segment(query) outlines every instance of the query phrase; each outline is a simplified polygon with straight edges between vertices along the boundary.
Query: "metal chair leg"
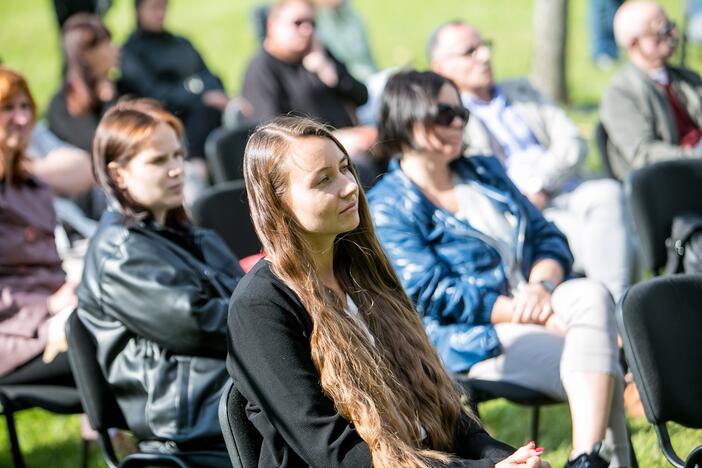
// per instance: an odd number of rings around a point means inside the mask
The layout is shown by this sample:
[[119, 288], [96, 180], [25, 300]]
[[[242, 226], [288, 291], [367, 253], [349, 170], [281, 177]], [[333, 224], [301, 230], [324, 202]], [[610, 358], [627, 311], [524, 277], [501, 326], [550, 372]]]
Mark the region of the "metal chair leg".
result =
[[90, 441], [85, 439], [82, 439], [80, 455], [80, 464], [81, 468], [88, 468], [89, 451]]
[[531, 438], [538, 447], [539, 422], [540, 416], [540, 406], [536, 405], [532, 406], [531, 430]]
[[7, 428], [14, 468], [25, 468], [24, 461], [21, 452], [16, 430], [14, 419], [14, 414], [5, 407], [4, 412]]

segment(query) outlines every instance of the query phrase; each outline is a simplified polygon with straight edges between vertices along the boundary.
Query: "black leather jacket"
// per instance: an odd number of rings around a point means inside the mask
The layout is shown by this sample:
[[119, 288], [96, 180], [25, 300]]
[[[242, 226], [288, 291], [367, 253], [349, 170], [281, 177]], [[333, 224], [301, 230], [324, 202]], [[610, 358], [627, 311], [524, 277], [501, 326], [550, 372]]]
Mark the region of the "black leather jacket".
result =
[[139, 439], [162, 439], [180, 442], [221, 437], [217, 414], [219, 396], [228, 376], [225, 368], [227, 313], [230, 296], [243, 272], [223, 241], [213, 232], [193, 227], [185, 234], [148, 221], [128, 226], [117, 213], [108, 210], [103, 217], [86, 255], [82, 282], [78, 290], [80, 319], [97, 339], [97, 359], [132, 430]]

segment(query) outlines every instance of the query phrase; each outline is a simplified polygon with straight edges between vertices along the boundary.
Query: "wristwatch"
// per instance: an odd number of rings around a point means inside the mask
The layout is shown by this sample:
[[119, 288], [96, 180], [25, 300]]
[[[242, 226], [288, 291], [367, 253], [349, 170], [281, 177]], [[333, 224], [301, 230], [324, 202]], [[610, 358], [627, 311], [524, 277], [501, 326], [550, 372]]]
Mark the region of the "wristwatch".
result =
[[557, 286], [553, 281], [547, 280], [541, 280], [537, 283], [539, 284], [549, 293], [553, 293]]

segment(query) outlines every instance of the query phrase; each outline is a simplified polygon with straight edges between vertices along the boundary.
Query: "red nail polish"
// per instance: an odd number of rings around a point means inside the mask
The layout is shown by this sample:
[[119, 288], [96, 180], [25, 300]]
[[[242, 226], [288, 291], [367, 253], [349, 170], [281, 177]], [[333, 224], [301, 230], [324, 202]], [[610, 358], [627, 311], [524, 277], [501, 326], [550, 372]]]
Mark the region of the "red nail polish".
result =
[[534, 451], [540, 454], [543, 453], [544, 449], [545, 448], [540, 447], [539, 448], [535, 448]]

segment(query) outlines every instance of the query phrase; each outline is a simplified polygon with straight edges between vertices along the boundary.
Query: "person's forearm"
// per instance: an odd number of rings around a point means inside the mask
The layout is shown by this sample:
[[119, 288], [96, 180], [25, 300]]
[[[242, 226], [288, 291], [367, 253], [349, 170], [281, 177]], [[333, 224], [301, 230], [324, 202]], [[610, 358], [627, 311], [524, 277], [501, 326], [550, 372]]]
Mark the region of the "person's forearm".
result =
[[564, 278], [564, 271], [560, 264], [555, 260], [549, 258], [545, 258], [538, 261], [533, 265], [529, 277], [529, 283], [538, 283], [544, 281], [552, 282], [554, 286], [560, 284]]
[[505, 296], [499, 296], [495, 302], [492, 309], [491, 314], [490, 320], [492, 324], [511, 322], [513, 317], [514, 311], [514, 301], [512, 298]]
[[87, 153], [79, 149], [66, 147], [53, 150], [44, 159], [33, 160], [30, 167], [32, 174], [45, 182], [58, 196], [70, 196], [82, 193], [89, 189], [94, 182], [91, 166], [90, 157]]

